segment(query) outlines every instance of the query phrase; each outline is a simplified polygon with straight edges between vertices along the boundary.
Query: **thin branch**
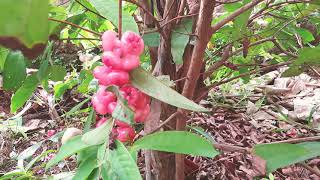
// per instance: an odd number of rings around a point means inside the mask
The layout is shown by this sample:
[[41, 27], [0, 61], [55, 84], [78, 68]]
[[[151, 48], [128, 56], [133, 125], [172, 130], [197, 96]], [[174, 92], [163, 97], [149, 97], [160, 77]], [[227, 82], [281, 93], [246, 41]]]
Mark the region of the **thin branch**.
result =
[[151, 12], [138, 2], [135, 0], [123, 0], [125, 1], [136, 5], [144, 11], [147, 15], [151, 17], [154, 22], [157, 29], [157, 32], [158, 30], [160, 34], [166, 39], [166, 37], [162, 31], [161, 27], [158, 20], [157, 20]]
[[230, 52], [232, 47], [232, 44], [229, 44], [224, 50], [224, 51], [221, 58], [218, 62], [215, 62], [212, 66], [211, 65], [208, 69], [203, 75], [203, 78], [206, 79], [208, 77], [215, 71], [219, 68], [224, 65], [225, 61], [227, 61], [228, 60], [230, 56]]
[[225, 18], [221, 21], [212, 26], [211, 30], [212, 32], [213, 33], [214, 33], [223, 26], [234, 19], [235, 18], [244, 12], [258, 4], [263, 1], [265, 0], [254, 0], [240, 8], [227, 17]]
[[289, 56], [297, 58], [298, 56], [292, 53], [287, 51], [278, 43], [276, 39], [273, 39], [272, 41], [273, 43], [280, 51]]
[[57, 22], [67, 24], [74, 27], [78, 28], [91, 33], [98, 36], [100, 36], [103, 34], [87, 29], [82, 27], [78, 25], [67, 21], [61, 20], [50, 18], [48, 18], [48, 20]]
[[236, 152], [249, 153], [251, 152], [250, 148], [243, 147], [237, 146], [226, 144], [217, 143], [213, 143], [213, 145], [215, 148], [225, 152]]
[[311, 137], [295, 138], [290, 139], [281, 141], [274, 142], [268, 143], [264, 143], [267, 144], [271, 144], [286, 143], [290, 143], [292, 144], [304, 142], [317, 141], [319, 141], [320, 140], [320, 136], [313, 136]]
[[102, 39], [94, 38], [62, 38], [58, 40], [95, 40], [99, 41]]
[[172, 120], [178, 115], [181, 113], [177, 111], [178, 112], [176, 112], [172, 114], [164, 121], [157, 127], [149, 132], [148, 134], [151, 134], [159, 130], [164, 126], [170, 122]]
[[198, 97], [197, 97], [195, 101], [197, 102], [201, 100], [204, 96], [205, 97], [208, 92], [217, 86], [221, 85], [243, 77], [250, 75], [255, 74], [261, 71], [264, 71], [269, 69], [276, 68], [283, 66], [288, 65], [292, 63], [292, 61], [288, 61], [288, 62], [281, 63], [268, 66], [261, 68], [257, 70], [253, 70], [246, 73], [244, 73], [234, 77], [221, 81], [220, 81], [209, 86], [205, 92], [204, 92]]
[[305, 163], [299, 163], [299, 164], [314, 174], [320, 178], [320, 173], [319, 169], [313, 168], [307, 164]]
[[75, 0], [76, 3], [77, 1], [77, 3], [88, 11], [104, 19], [105, 19], [107, 18], [98, 13], [90, 9], [83, 4], [78, 0]]
[[162, 25], [161, 24], [161, 28], [162, 28], [167, 25], [171, 23], [176, 20], [189, 17], [197, 16], [199, 13], [194, 13], [196, 14], [191, 14], [187, 15], [179, 16], [176, 17], [171, 19]]

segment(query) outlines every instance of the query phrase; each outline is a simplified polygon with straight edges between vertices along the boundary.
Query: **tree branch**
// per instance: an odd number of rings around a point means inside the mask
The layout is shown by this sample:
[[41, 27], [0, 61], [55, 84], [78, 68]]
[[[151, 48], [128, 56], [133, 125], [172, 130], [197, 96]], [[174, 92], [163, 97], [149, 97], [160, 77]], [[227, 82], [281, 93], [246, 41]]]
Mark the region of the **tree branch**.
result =
[[50, 18], [48, 18], [48, 20], [57, 22], [67, 24], [74, 27], [78, 28], [91, 33], [98, 36], [100, 36], [103, 34], [87, 29], [73, 23], [67, 21], [61, 20]]
[[211, 34], [215, 33], [218, 30], [223, 26], [234, 19], [235, 18], [244, 12], [258, 4], [263, 1], [265, 0], [254, 0], [240, 8], [227, 17], [225, 18], [221, 21], [212, 26], [211, 30]]
[[[196, 34], [198, 37], [196, 45], [194, 47], [189, 68], [188, 70], [187, 77], [182, 93], [186, 97], [192, 99], [200, 73], [207, 44], [209, 42], [211, 35], [210, 30], [212, 18], [214, 7], [215, 2], [212, 0], [202, 0], [200, 6], [200, 12], [196, 28]], [[176, 180], [183, 180], [185, 176], [184, 173], [184, 155], [176, 154]], [[179, 117], [181, 118], [177, 118], [176, 126], [176, 130], [185, 130], [186, 122], [185, 118]], [[184, 114], [182, 109], [178, 109], [178, 112], [182, 112]]]
[[77, 3], [88, 11], [104, 19], [105, 19], [107, 18], [98, 13], [90, 9], [83, 4], [78, 0], [75, 0], [76, 3], [77, 1]]

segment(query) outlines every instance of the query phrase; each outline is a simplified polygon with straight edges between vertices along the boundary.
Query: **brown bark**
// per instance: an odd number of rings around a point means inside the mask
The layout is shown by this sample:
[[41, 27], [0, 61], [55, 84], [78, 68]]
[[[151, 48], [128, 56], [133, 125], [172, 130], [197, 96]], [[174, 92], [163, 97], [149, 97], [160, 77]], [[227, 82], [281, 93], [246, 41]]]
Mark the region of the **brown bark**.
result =
[[[170, 23], [163, 27], [162, 31], [165, 36], [161, 38], [161, 42], [158, 51], [158, 56], [156, 65], [153, 71], [153, 75], [169, 75], [171, 79], [176, 79], [176, 73], [175, 64], [173, 63], [171, 51], [171, 33], [174, 23]], [[164, 180], [173, 180], [175, 172], [175, 161], [174, 154], [170, 153], [158, 152], [159, 159], [156, 166], [158, 167], [159, 173], [155, 179]], [[172, 19], [177, 16], [178, 8], [178, 2], [175, 0], [167, 0], [164, 9], [163, 15], [165, 19], [161, 22], [164, 24]], [[166, 119], [177, 110], [173, 107], [166, 104], [162, 103], [161, 107], [162, 109], [160, 119]], [[174, 127], [175, 121], [171, 121], [168, 125]]]
[[[210, 0], [202, 0], [200, 6], [200, 12], [196, 28], [196, 34], [198, 38], [195, 47], [194, 47], [192, 56], [189, 69], [187, 75], [187, 77], [182, 93], [185, 97], [192, 99], [200, 74], [201, 69], [203, 64], [204, 53], [206, 48], [206, 46], [210, 39], [211, 35], [210, 31], [213, 11], [214, 7], [214, 1]], [[176, 156], [176, 180], [182, 180], [185, 178], [184, 169], [184, 155], [178, 154]], [[176, 130], [185, 130], [186, 122], [185, 118], [182, 116], [177, 119], [176, 126]]]

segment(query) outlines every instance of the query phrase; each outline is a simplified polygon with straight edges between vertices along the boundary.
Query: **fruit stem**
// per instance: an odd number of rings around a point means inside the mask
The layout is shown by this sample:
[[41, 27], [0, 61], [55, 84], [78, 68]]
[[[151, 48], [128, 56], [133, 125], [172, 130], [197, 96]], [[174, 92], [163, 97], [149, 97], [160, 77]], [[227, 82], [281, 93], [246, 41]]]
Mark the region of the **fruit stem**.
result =
[[119, 0], [119, 9], [118, 24], [118, 31], [119, 39], [121, 39], [122, 33], [122, 0]]

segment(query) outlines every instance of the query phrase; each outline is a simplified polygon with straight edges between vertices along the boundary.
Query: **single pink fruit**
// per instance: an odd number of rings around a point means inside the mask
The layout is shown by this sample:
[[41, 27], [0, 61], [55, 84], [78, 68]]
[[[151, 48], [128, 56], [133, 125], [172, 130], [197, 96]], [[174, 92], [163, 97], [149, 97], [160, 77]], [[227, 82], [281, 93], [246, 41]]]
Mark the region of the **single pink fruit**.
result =
[[112, 51], [114, 47], [115, 41], [117, 40], [117, 36], [116, 32], [109, 30], [105, 32], [104, 32], [102, 36], [102, 43], [103, 51]]
[[97, 120], [96, 127], [97, 128], [103, 124], [107, 121], [107, 118], [101, 118], [98, 122]]
[[140, 65], [140, 61], [139, 56], [135, 55], [128, 55], [124, 57], [122, 61], [123, 63], [123, 70], [128, 71], [130, 71], [136, 68]]
[[142, 38], [137, 34], [133, 32], [129, 31], [126, 31], [122, 36], [121, 40], [124, 44], [127, 49], [129, 54], [135, 55], [137, 56], [141, 55], [144, 49], [144, 43]]
[[98, 91], [92, 98], [92, 100], [93, 106], [97, 113], [104, 115], [108, 113], [108, 105], [111, 103], [116, 101], [116, 97], [113, 92], [107, 91], [105, 86], [99, 86], [99, 90]]
[[126, 45], [124, 43], [117, 39], [117, 40], [114, 41], [114, 46], [112, 50], [111, 51], [117, 56], [121, 58], [126, 56], [127, 54], [127, 47], [125, 47]]
[[122, 142], [132, 142], [136, 134], [135, 133], [134, 129], [131, 127], [119, 127], [116, 129], [118, 134], [117, 137], [117, 139]]
[[130, 127], [130, 125], [129, 124], [119, 120], [115, 120], [115, 124], [120, 127]]
[[115, 109], [117, 105], [117, 102], [112, 102], [108, 104], [107, 107], [107, 112], [110, 114], [112, 114]]
[[150, 100], [149, 96], [148, 96], [142, 92], [130, 85], [126, 85], [122, 87], [121, 86], [120, 91], [121, 93], [128, 102], [129, 105], [134, 107], [135, 109], [139, 109], [144, 108], [148, 103], [149, 105]]
[[111, 51], [107, 51], [103, 53], [102, 57], [102, 61], [105, 65], [113, 68], [114, 69], [122, 69], [122, 61], [120, 57], [116, 55], [115, 54], [115, 53]]
[[129, 83], [129, 76], [128, 72], [119, 70], [114, 70], [106, 66], [99, 66], [94, 69], [93, 74], [96, 79], [98, 79], [100, 85], [108, 86], [109, 85], [114, 85], [121, 86], [125, 84]]
[[150, 112], [150, 106], [148, 103], [144, 108], [140, 109], [137, 109], [135, 110], [135, 114], [134, 119], [136, 123], [141, 123], [145, 122], [145, 121], [147, 117]]
[[106, 87], [104, 86], [99, 86], [99, 89], [96, 95], [99, 100], [103, 105], [108, 106], [111, 102], [115, 102], [117, 99], [114, 93], [109, 91], [106, 91]]
[[128, 55], [122, 56], [122, 57], [117, 55], [113, 52], [109, 51], [103, 53], [102, 60], [105, 65], [112, 68], [113, 69], [126, 71], [130, 71], [136, 68], [140, 65], [140, 60], [138, 56], [134, 55]]
[[47, 133], [47, 137], [49, 137], [49, 138], [56, 134], [56, 130], [48, 130]]
[[107, 106], [106, 106], [102, 103], [97, 95], [94, 95], [91, 100], [92, 102], [93, 107], [98, 114], [104, 115], [108, 113], [107, 108]]

